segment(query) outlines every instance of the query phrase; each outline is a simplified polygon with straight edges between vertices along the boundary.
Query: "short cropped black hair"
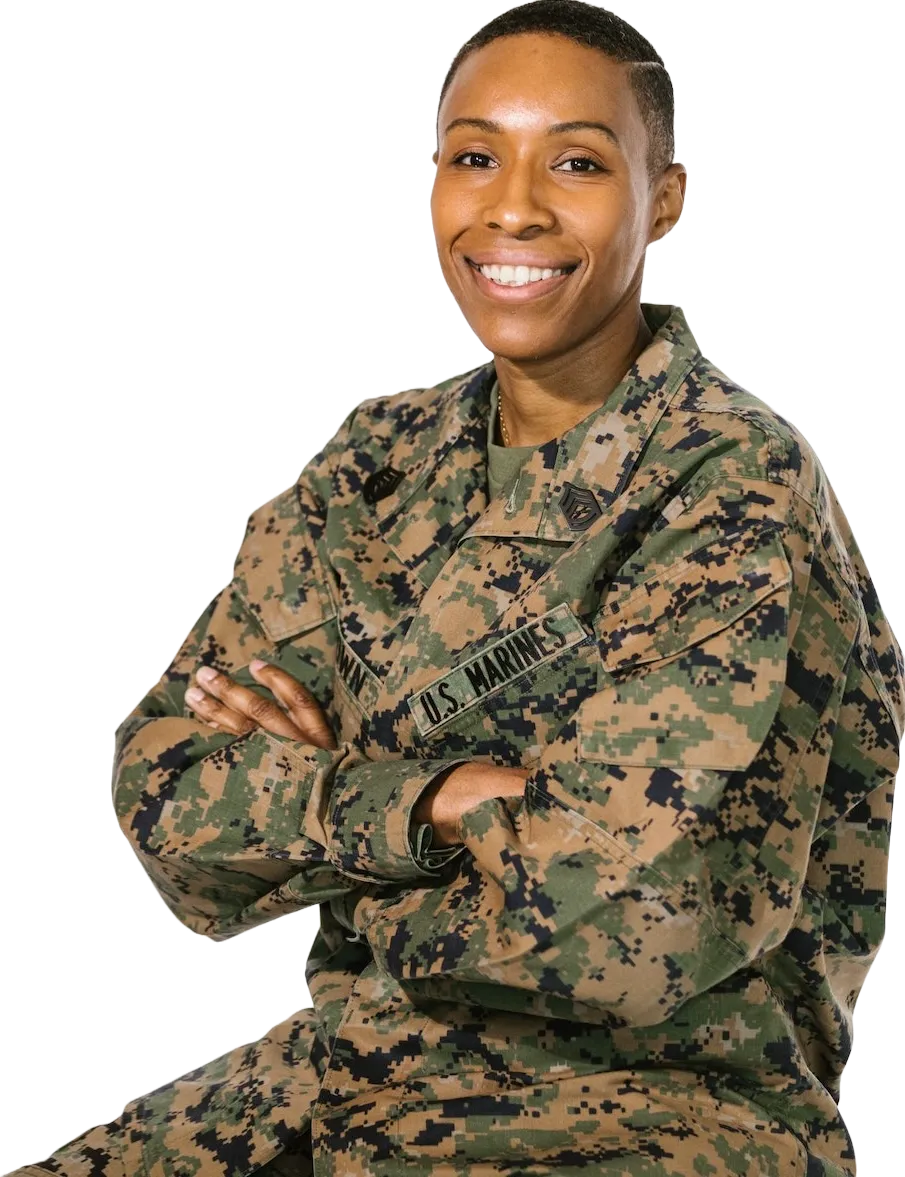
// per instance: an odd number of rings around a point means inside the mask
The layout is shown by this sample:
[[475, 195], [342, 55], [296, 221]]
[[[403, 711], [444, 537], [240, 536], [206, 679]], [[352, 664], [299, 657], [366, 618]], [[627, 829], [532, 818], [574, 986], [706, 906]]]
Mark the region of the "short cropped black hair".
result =
[[617, 62], [631, 63], [629, 77], [648, 136], [648, 175], [653, 179], [674, 161], [674, 99], [672, 83], [661, 58], [650, 43], [633, 27], [610, 11], [578, 0], [534, 0], [504, 12], [487, 23], [462, 46], [451, 63], [441, 89], [438, 110], [459, 66], [470, 54], [498, 38], [526, 33], [560, 35], [584, 46], [595, 48]]

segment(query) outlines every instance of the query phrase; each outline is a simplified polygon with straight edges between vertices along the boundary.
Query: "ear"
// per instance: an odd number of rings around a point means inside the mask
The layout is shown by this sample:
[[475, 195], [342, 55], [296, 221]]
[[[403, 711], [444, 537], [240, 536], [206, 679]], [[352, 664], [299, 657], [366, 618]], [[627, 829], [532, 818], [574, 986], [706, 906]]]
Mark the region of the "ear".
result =
[[432, 162], [436, 165], [438, 161], [439, 153], [438, 149], [433, 152], [432, 158]]
[[679, 163], [672, 163], [653, 181], [654, 193], [651, 205], [651, 218], [648, 239], [648, 244], [660, 239], [670, 231], [680, 218], [684, 203], [687, 175], [686, 169]]

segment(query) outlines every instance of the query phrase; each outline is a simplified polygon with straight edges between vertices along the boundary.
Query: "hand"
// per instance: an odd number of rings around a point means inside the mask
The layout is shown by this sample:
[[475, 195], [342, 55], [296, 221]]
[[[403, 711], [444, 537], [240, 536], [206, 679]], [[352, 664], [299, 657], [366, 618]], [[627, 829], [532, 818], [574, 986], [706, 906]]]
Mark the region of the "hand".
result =
[[254, 678], [273, 693], [277, 703], [251, 689], [237, 683], [227, 675], [208, 666], [202, 666], [195, 674], [197, 685], [192, 685], [186, 692], [186, 701], [195, 713], [210, 726], [241, 736], [259, 727], [276, 734], [330, 749], [336, 749], [336, 741], [327, 719], [316, 698], [303, 684], [282, 668], [256, 659], [249, 664], [249, 670]]
[[459, 817], [491, 796], [523, 796], [526, 780], [532, 775], [532, 769], [495, 766], [474, 762], [457, 766], [450, 772], [434, 781], [431, 786], [420, 795], [412, 814], [412, 820], [417, 823], [427, 822], [433, 826], [432, 846], [440, 848], [456, 844]]

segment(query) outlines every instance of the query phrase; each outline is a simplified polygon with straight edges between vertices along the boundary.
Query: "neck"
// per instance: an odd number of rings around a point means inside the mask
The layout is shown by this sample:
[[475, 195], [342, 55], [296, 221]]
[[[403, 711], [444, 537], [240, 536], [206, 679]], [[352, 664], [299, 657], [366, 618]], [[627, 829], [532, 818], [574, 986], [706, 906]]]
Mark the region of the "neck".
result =
[[494, 360], [499, 386], [499, 393], [511, 446], [537, 446], [561, 435], [603, 404], [653, 337], [636, 300], [617, 310], [601, 329], [567, 354], [529, 361], [511, 360], [495, 355]]

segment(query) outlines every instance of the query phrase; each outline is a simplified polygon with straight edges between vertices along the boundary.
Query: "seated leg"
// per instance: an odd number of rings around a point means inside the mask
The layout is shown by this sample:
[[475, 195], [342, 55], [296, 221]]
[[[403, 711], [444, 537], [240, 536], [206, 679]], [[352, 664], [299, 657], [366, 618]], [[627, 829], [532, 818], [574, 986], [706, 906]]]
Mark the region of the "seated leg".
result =
[[310, 1110], [316, 1098], [326, 1053], [318, 1033], [314, 1011], [306, 1008], [272, 1028], [261, 1040], [239, 1047], [126, 1105], [118, 1119], [87, 1131], [39, 1163], [17, 1169], [6, 1177], [137, 1177], [164, 1172], [189, 1177], [236, 1177], [262, 1170], [272, 1177], [306, 1177], [310, 1172]]

